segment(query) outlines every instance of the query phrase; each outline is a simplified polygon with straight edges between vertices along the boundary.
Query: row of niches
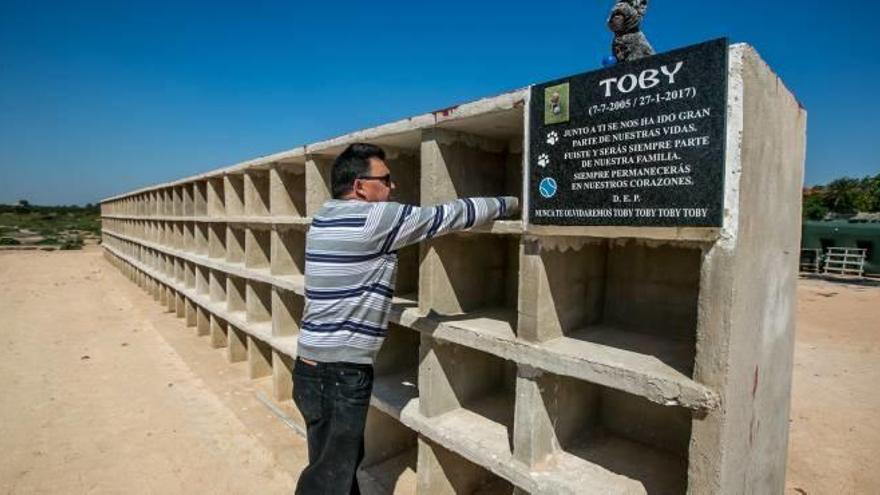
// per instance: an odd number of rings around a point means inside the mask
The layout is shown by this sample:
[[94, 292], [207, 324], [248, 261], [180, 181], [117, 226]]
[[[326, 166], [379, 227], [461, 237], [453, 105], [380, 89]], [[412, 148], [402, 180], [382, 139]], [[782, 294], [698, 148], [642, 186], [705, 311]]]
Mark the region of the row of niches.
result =
[[656, 245], [640, 241], [596, 240], [477, 235], [442, 237], [424, 245], [421, 249], [418, 302], [422, 312], [476, 331], [487, 331], [497, 336], [520, 339], [575, 353], [587, 342], [656, 358], [689, 378], [693, 375], [696, 344], [701, 270], [703, 251], [699, 245], [679, 244]]
[[200, 298], [201, 305], [210, 307], [226, 315], [224, 319], [244, 322], [248, 327], [266, 335], [278, 337], [295, 336], [299, 331], [304, 305], [303, 296], [268, 283], [232, 275], [224, 271], [214, 269], [132, 242], [107, 236], [103, 243], [120, 251], [184, 287]]
[[102, 204], [102, 215], [125, 215], [151, 217], [210, 217], [235, 216], [306, 216], [304, 166], [292, 164], [286, 165], [277, 164], [267, 169], [251, 169], [237, 173], [229, 173], [187, 183], [152, 190]]
[[154, 298], [169, 310], [184, 320], [187, 326], [197, 328], [197, 336], [208, 336], [212, 348], [225, 348], [229, 362], [249, 361], [250, 378], [259, 378], [267, 375], [271, 369], [274, 379], [275, 399], [280, 402], [290, 401], [292, 397], [292, 356], [271, 346], [266, 340], [257, 338], [245, 331], [243, 327], [222, 316], [216, 305], [204, 299], [193, 298], [172, 285], [148, 275], [141, 270], [135, 268], [123, 259], [115, 256], [110, 260], [130, 276], [133, 280], [153, 294]]
[[[231, 217], [312, 217], [332, 195], [331, 175], [333, 155], [316, 155], [302, 158], [302, 163], [277, 163], [225, 173], [187, 183], [164, 187], [102, 203], [102, 214], [141, 217], [183, 217], [206, 218]], [[423, 131], [421, 141], [411, 148], [388, 147], [387, 161], [395, 186], [390, 199], [403, 203], [429, 206], [465, 197], [494, 197], [506, 195], [522, 198], [523, 160], [521, 137], [508, 140], [492, 139], [441, 129]]]
[[138, 221], [111, 219], [104, 219], [104, 230], [173, 250], [212, 260], [219, 261], [280, 277], [300, 277], [304, 274], [305, 232], [297, 226], [274, 226], [267, 224], [244, 224], [220, 222], [205, 223], [191, 222]]
[[[565, 477], [565, 470], [591, 470], [595, 465], [610, 473], [623, 475], [652, 493], [685, 493], [692, 414], [684, 408], [659, 406], [642, 398], [586, 382], [533, 370], [475, 349], [441, 341], [393, 323], [376, 363], [375, 401], [398, 405], [397, 414], [409, 400], [418, 399], [425, 435], [435, 431], [441, 438], [462, 427], [447, 446], [441, 446], [407, 427], [384, 408], [371, 408], [367, 428], [367, 445], [362, 476], [384, 489], [418, 484], [418, 493], [430, 493], [430, 476], [422, 476], [421, 470], [432, 470], [436, 482], [456, 486], [456, 492], [469, 493], [479, 488], [481, 493], [509, 493], [512, 485], [452, 451], [466, 445], [486, 447], [486, 459], [515, 459], [528, 465], [530, 471]], [[253, 331], [253, 325], [235, 325], [238, 311], [250, 315], [248, 299], [256, 293], [245, 283], [243, 304], [238, 288], [227, 309], [233, 314], [228, 318], [216, 316], [213, 306], [174, 290], [175, 300], [169, 300], [169, 308], [210, 336], [215, 346], [228, 346], [230, 356], [256, 361], [250, 368], [267, 371], [275, 367], [276, 390], [290, 387], [282, 381], [289, 376], [290, 358], [243, 330]], [[157, 265], [139, 250], [116, 245], [115, 250], [134, 249], [147, 265]], [[175, 276], [175, 282], [186, 284], [186, 266], [182, 282]]]
[[[271, 374], [272, 395], [280, 408], [302, 428], [305, 422], [291, 401], [293, 393], [293, 357], [288, 350], [283, 351], [254, 336], [254, 330], [259, 331], [260, 317], [241, 325], [241, 307], [247, 315], [251, 304], [241, 303], [242, 291], [233, 277], [228, 293], [233, 295], [226, 307], [229, 311], [219, 311], [216, 302], [222, 303], [222, 284], [216, 284], [224, 275], [209, 271], [211, 302], [191, 296], [194, 291], [202, 295], [198, 287], [202, 278], [198, 270], [191, 276], [185, 262], [178, 264], [125, 241], [111, 240], [107, 245], [149, 267], [175, 285], [164, 283], [118, 257], [112, 255], [111, 260], [133, 280], [153, 294], [160, 303], [185, 321], [188, 327], [196, 327], [198, 336], [207, 336], [212, 347], [223, 348], [229, 363], [246, 362], [250, 378], [257, 379]], [[419, 438], [417, 433], [403, 425], [398, 419], [375, 407], [370, 407], [365, 432], [365, 456], [359, 479], [378, 493], [431, 493], [437, 483], [439, 487], [449, 483], [461, 489], [469, 487], [481, 493], [505, 493], [493, 490], [499, 486], [509, 488], [506, 493], [511, 493], [511, 485], [488, 471], [441, 447]], [[383, 402], [393, 402], [396, 394], [409, 400], [418, 396], [417, 381], [419, 350], [418, 332], [392, 324], [385, 345], [376, 361], [376, 391], [385, 391]], [[467, 469], [466, 473], [439, 471], [445, 476], [451, 476], [452, 480], [441, 480], [434, 476], [416, 477], [420, 447], [441, 454], [446, 469]], [[244, 298], [256, 294], [245, 285]], [[186, 280], [196, 277], [195, 287]], [[299, 315], [291, 329], [299, 327]]]
[[[577, 349], [581, 343], [592, 343], [654, 357], [690, 378], [694, 370], [702, 249], [699, 245], [677, 244], [654, 245], [642, 241], [524, 238], [515, 235], [471, 234], [445, 236], [398, 251], [396, 296], [417, 303], [421, 313], [479, 333], [489, 333], [510, 339], [518, 338], [558, 348]], [[123, 235], [278, 278], [303, 281], [306, 234], [299, 229], [225, 223], [200, 224], [196, 222], [140, 222], [105, 219], [107, 232]]]

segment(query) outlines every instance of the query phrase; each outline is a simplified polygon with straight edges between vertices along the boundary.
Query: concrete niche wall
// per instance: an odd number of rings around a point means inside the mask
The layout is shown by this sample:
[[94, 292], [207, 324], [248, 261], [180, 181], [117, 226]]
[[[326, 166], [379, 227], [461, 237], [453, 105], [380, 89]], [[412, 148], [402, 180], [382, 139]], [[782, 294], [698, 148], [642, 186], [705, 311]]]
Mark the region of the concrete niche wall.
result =
[[[646, 494], [782, 493], [784, 482], [793, 340], [793, 323], [806, 117], [796, 100], [750, 47], [730, 46], [723, 224], [721, 228], [545, 227], [510, 218], [401, 249], [388, 334], [375, 364], [375, 382], [368, 417], [365, 460], [358, 478], [372, 492], [404, 494]], [[305, 241], [312, 218], [329, 197], [332, 160], [353, 141], [382, 145], [396, 185], [393, 200], [424, 207], [469, 196], [529, 195], [524, 166], [529, 88], [525, 88], [281, 152], [191, 177], [110, 198], [101, 203], [104, 257], [198, 335], [267, 390], [291, 423], [305, 426], [292, 401], [292, 369], [304, 308]]]
[[244, 175], [244, 214], [247, 216], [265, 216], [269, 215], [270, 209], [270, 187], [269, 172], [265, 170], [247, 170]]
[[244, 178], [242, 174], [228, 174], [224, 176], [223, 188], [225, 201], [224, 202], [225, 212], [227, 216], [240, 216], [244, 215], [245, 192], [244, 185]]
[[520, 316], [518, 335], [524, 339], [540, 342], [562, 339], [571, 339], [587, 341], [657, 357], [688, 376], [693, 374], [702, 253], [701, 245], [647, 243], [638, 241], [612, 241], [571, 238], [528, 239], [523, 249], [524, 257], [521, 283], [529, 288], [520, 292]]
[[271, 246], [270, 242], [271, 236], [271, 230], [263, 226], [251, 226], [245, 229], [245, 267], [258, 270], [264, 270], [268, 271], [270, 267], [270, 260]]
[[271, 274], [279, 276], [290, 276], [292, 277], [304, 275], [305, 269], [305, 232], [299, 229], [278, 227], [271, 231], [270, 242]]
[[287, 216], [306, 217], [305, 193], [305, 169], [303, 165], [281, 164], [275, 164], [270, 170], [270, 207], [272, 216]]
[[295, 336], [299, 331], [302, 321], [304, 306], [304, 298], [296, 293], [275, 287], [272, 292], [271, 309], [272, 331], [272, 335], [281, 337], [288, 336]]
[[420, 280], [420, 308], [424, 311], [431, 311], [444, 315], [455, 315], [484, 310], [500, 313], [496, 318], [515, 321], [516, 315], [519, 268], [519, 241], [516, 237], [490, 234], [472, 234], [468, 235], [453, 235], [441, 237], [424, 244]]

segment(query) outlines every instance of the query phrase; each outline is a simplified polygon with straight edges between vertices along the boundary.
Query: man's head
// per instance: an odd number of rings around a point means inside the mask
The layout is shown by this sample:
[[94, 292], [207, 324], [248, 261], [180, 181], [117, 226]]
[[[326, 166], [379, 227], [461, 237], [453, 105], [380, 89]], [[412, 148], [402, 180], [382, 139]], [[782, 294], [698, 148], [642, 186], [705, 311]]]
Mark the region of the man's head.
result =
[[363, 143], [356, 143], [347, 147], [335, 160], [331, 174], [332, 194], [334, 199], [358, 199], [371, 202], [387, 201], [395, 186], [391, 178], [390, 171], [385, 162], [385, 153], [379, 146]]

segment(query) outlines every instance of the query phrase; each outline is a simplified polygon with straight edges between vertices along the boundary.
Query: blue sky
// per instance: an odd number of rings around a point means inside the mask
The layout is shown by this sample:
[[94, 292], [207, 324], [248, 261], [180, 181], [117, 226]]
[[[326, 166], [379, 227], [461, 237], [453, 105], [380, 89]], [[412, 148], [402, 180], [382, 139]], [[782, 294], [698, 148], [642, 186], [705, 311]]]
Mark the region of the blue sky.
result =
[[[138, 187], [189, 175], [306, 143], [528, 85], [597, 68], [609, 50], [610, 34], [603, 25], [612, 1], [500, 2], [294, 2], [45, 2], [0, 0], [0, 204], [25, 199], [41, 204], [83, 204]], [[652, 3], [644, 28], [656, 49], [663, 51], [722, 36], [754, 45], [809, 111], [806, 184], [821, 183], [841, 175], [862, 176], [880, 172], [880, 99], [876, 95], [880, 73], [880, 37], [874, 24], [880, 12], [877, 2], [863, 2], [855, 9], [824, 1], [761, 1], [715, 2], [681, 0]]]

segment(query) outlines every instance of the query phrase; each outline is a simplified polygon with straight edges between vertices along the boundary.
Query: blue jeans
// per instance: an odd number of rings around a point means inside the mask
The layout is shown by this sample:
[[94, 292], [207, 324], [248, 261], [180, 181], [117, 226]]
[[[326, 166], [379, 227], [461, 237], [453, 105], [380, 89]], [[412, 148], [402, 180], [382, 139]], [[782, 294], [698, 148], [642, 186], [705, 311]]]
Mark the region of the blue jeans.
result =
[[305, 420], [307, 433], [309, 464], [300, 475], [295, 494], [300, 495], [343, 495], [360, 494], [356, 476], [357, 470], [364, 456], [364, 430], [373, 384], [373, 369], [371, 365], [347, 363], [318, 363], [314, 366], [297, 359], [294, 366], [294, 400]]

